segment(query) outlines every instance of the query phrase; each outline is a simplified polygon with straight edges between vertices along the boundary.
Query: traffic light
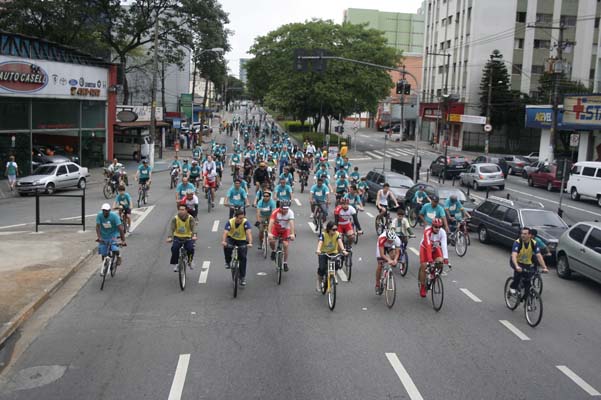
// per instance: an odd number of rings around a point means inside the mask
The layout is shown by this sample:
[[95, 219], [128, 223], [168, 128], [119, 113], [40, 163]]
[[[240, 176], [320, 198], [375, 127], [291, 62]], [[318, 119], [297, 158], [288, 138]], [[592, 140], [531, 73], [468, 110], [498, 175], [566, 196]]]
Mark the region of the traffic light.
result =
[[404, 92], [404, 81], [398, 81], [396, 84], [396, 94], [403, 94]]
[[404, 90], [403, 94], [408, 95], [410, 95], [411, 89], [411, 85], [407, 82], [405, 80]]

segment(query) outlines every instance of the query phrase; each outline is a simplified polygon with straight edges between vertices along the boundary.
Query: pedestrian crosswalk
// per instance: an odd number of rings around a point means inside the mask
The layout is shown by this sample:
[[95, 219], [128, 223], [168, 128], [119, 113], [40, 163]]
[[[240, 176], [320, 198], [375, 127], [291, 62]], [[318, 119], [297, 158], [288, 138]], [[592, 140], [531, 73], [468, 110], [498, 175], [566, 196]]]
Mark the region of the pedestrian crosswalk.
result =
[[[390, 158], [410, 158], [414, 156], [416, 150], [409, 148], [389, 148], [384, 150], [376, 150], [364, 151], [363, 154], [368, 157], [374, 159], [381, 159], [385, 157]], [[438, 157], [438, 153], [431, 151], [423, 150], [419, 150], [419, 155], [423, 157], [425, 156], [431, 158]]]

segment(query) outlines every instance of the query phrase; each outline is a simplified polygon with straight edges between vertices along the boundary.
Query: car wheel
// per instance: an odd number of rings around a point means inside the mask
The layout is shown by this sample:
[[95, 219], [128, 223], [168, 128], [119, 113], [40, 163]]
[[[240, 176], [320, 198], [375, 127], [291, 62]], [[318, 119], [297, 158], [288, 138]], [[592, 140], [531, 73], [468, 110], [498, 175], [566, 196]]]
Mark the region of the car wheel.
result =
[[598, 195], [597, 198], [597, 203], [600, 208], [601, 206], [601, 195]]
[[46, 186], [45, 190], [47, 194], [53, 194], [55, 191], [55, 185], [52, 183], [48, 183]]
[[475, 181], [474, 180], [472, 187], [473, 185], [473, 189], [476, 191], [480, 190], [479, 184]]
[[80, 178], [80, 179], [77, 186], [79, 189], [84, 190], [86, 187], [86, 182], [85, 178]]
[[580, 196], [576, 188], [574, 187], [572, 187], [570, 192], [570, 196], [572, 200], [577, 201], [580, 199]]
[[505, 189], [505, 185], [500, 185], [499, 188], [499, 190], [503, 191]]
[[532, 177], [529, 177], [528, 180], [528, 185], [532, 187], [534, 186], [534, 183]]
[[567, 259], [566, 255], [562, 254], [558, 258], [556, 270], [558, 275], [558, 276], [564, 279], [569, 279], [571, 275], [571, 271], [569, 267], [568, 259]]
[[25, 192], [19, 192], [19, 194], [22, 198], [23, 197], [27, 196], [27, 193]]
[[547, 191], [551, 192], [552, 190], [553, 192], [553, 186], [551, 181], [550, 180], [547, 184]]
[[488, 233], [487, 229], [483, 226], [480, 226], [478, 232], [478, 237], [480, 242], [483, 243], [488, 243], [489, 240]]

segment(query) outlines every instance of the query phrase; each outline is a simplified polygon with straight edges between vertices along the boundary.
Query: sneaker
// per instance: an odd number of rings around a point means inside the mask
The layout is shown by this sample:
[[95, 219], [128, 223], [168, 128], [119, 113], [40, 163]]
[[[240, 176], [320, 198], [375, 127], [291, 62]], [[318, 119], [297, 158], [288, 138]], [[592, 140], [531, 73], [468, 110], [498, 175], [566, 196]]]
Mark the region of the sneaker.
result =
[[314, 218], [314, 213], [311, 213], [310, 216], [310, 218]]
[[225, 265], [225, 269], [230, 269], [231, 268], [230, 264], [226, 262], [224, 265]]
[[376, 295], [381, 295], [383, 293], [383, 289], [378, 285], [376, 285], [375, 289]]
[[321, 293], [322, 289], [322, 284], [323, 280], [322, 279], [318, 279], [316, 282], [316, 291], [319, 293]]
[[179, 270], [178, 265], [176, 264], [171, 265], [173, 266], [173, 272], [178, 272]]
[[286, 272], [290, 271], [289, 270], [288, 265], [285, 261], [283, 264], [283, 270]]
[[272, 261], [275, 261], [276, 254], [275, 251], [272, 251], [270, 257]]
[[122, 261], [122, 257], [120, 256], [118, 256], [116, 262], [116, 266], [120, 266]]
[[425, 285], [421, 285], [420, 288], [420, 295], [423, 299], [424, 298], [427, 296], [427, 290]]
[[240, 285], [241, 287], [245, 287], [246, 285], [246, 279], [244, 278], [240, 278]]
[[190, 270], [194, 270], [195, 266], [195, 263], [193, 259], [189, 264], [189, 268]]
[[100, 271], [100, 275], [101, 277], [105, 276], [104, 265], [102, 265]]

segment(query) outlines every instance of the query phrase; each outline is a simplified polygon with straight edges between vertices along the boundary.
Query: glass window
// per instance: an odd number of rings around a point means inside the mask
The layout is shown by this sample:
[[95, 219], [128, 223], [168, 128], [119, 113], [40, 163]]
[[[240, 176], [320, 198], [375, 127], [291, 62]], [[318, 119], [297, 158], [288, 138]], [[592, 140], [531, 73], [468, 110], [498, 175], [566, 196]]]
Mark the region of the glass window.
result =
[[63, 175], [67, 174], [67, 171], [66, 166], [62, 165], [63, 166], [60, 166], [57, 172], [57, 176], [59, 175]]
[[598, 170], [597, 168], [596, 177], [601, 177], [601, 168], [599, 168]]
[[516, 210], [514, 209], [509, 209], [507, 213], [506, 214], [504, 221], [510, 223], [518, 222], [518, 214]]
[[584, 167], [582, 173], [583, 176], [588, 176], [592, 177], [595, 176], [595, 168], [589, 167]]
[[498, 206], [493, 212], [491, 215], [492, 218], [499, 220], [503, 220], [504, 217], [506, 212], [508, 209], [508, 207], [502, 205], [498, 205]]
[[581, 224], [579, 224], [571, 229], [569, 233], [569, 237], [575, 241], [579, 243], [582, 243], [590, 227], [589, 225]]
[[6, 130], [29, 129], [29, 99], [7, 98], [0, 98], [0, 131]]
[[79, 168], [74, 164], [67, 164], [67, 166], [69, 173], [79, 172]]
[[571, 170], [570, 173], [570, 174], [574, 175], [575, 174], [580, 174], [581, 167], [579, 166], [574, 165]]
[[495, 204], [489, 201], [486, 201], [480, 205], [477, 210], [482, 213], [488, 215], [491, 213], [495, 206]]
[[13, 155], [18, 166], [19, 172], [19, 176], [28, 175], [31, 173], [30, 132], [14, 133], [6, 132], [8, 133], [0, 133], [0, 179], [5, 178], [5, 168], [10, 156]]
[[105, 159], [105, 138], [106, 134], [104, 130], [95, 130], [93, 131], [83, 131], [81, 139], [82, 156], [80, 165], [86, 167], [102, 167]]
[[96, 128], [105, 129], [105, 103], [101, 101], [82, 101], [82, 128]]
[[32, 129], [58, 129], [79, 128], [79, 101], [65, 100], [32, 100], [33, 125]]
[[601, 230], [594, 228], [593, 228], [591, 232], [586, 241], [585, 246], [589, 248], [598, 253], [601, 253]]

